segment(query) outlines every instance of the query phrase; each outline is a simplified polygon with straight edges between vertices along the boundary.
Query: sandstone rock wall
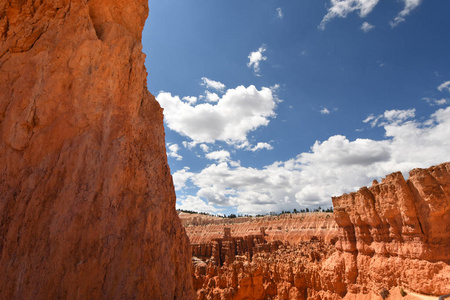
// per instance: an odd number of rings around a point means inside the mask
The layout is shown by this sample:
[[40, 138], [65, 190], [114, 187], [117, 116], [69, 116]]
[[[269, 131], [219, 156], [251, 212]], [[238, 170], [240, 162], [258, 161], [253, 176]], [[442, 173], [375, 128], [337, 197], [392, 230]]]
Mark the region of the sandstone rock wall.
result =
[[175, 195], [165, 152], [162, 109], [147, 89], [141, 34], [148, 11], [147, 0], [11, 0], [0, 0], [0, 274], [0, 299], [98, 299], [103, 298], [188, 299], [192, 297], [190, 254], [188, 240], [175, 211]]
[[[225, 228], [224, 234], [222, 238], [216, 238], [209, 242], [198, 244], [192, 244], [192, 256], [205, 261], [210, 261], [217, 266], [221, 266], [226, 263], [227, 264], [234, 263], [236, 256], [244, 256], [251, 261], [254, 254], [261, 252], [265, 252], [272, 253], [283, 243], [280, 241], [267, 242], [264, 233], [249, 235], [242, 237], [232, 237], [230, 228]], [[264, 231], [263, 227], [260, 231]]]
[[337, 237], [338, 232], [338, 228], [332, 213], [299, 213], [297, 214], [288, 214], [277, 216], [253, 217], [247, 217], [232, 219], [198, 215], [189, 219], [185, 218], [184, 223], [186, 227], [186, 231], [192, 244], [198, 244], [207, 243], [217, 238], [221, 238], [223, 233], [224, 228], [230, 228], [232, 235], [236, 237], [243, 237], [254, 234], [259, 234], [262, 227], [265, 227], [265, 239], [268, 241], [285, 241], [292, 244], [295, 244], [301, 241], [308, 241], [313, 237], [319, 237], [329, 243], [332, 239]]
[[405, 180], [400, 172], [388, 175], [381, 183], [375, 181], [370, 188], [363, 187], [357, 192], [333, 198], [335, 219], [339, 227], [339, 239], [335, 246], [339, 250], [329, 261], [329, 272], [336, 265], [345, 265], [346, 283], [350, 293], [366, 293], [370, 290], [379, 290], [396, 286], [403, 286], [420, 293], [438, 295], [450, 293], [450, 162], [426, 169], [415, 169], [410, 172], [409, 180]]
[[248, 299], [296, 299], [300, 300], [313, 299], [339, 299], [339, 295], [328, 294], [325, 289], [335, 284], [320, 276], [320, 269], [321, 261], [328, 257], [333, 250], [332, 246], [317, 240], [307, 242], [303, 241], [294, 246], [278, 244], [276, 248], [255, 253], [251, 258], [244, 256], [237, 256], [233, 262], [219, 266], [214, 264], [194, 259], [194, 287], [197, 291], [197, 299], [225, 299], [229, 300]]

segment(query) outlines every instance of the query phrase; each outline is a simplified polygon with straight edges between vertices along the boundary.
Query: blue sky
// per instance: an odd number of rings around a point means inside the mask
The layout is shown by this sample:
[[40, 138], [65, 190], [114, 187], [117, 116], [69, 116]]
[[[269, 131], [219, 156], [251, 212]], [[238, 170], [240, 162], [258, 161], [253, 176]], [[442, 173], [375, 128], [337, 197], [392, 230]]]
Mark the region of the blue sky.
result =
[[285, 210], [331, 206], [331, 197], [355, 190], [394, 171], [406, 173], [414, 167], [427, 167], [450, 160], [450, 1], [412, 0], [218, 0], [162, 0], [149, 2], [150, 12], [143, 35], [144, 52], [147, 56], [148, 86], [164, 109], [168, 159], [176, 188], [178, 208], [222, 214], [236, 213], [251, 214]]

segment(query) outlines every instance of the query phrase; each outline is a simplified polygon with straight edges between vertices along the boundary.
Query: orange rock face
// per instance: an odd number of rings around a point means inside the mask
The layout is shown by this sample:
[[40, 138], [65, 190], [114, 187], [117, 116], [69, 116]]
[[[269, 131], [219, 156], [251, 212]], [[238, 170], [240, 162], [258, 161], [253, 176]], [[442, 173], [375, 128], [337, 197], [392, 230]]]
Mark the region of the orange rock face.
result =
[[[193, 279], [194, 287], [197, 291], [197, 299], [226, 299], [230, 300], [245, 299], [323, 299], [324, 295], [332, 297], [332, 295], [322, 291], [327, 286], [331, 286], [320, 275], [320, 269], [321, 261], [328, 257], [334, 249], [331, 245], [317, 239], [309, 242], [300, 242], [294, 246], [284, 245], [280, 242], [263, 243], [254, 245], [254, 251], [252, 255], [240, 256], [236, 255], [234, 261], [225, 261], [221, 266], [216, 264], [214, 260], [201, 261], [194, 257], [193, 261], [195, 270]], [[334, 296], [337, 300], [339, 296]]]
[[336, 244], [337, 252], [330, 259], [330, 272], [333, 265], [346, 263], [345, 279], [350, 293], [366, 293], [370, 290], [379, 290], [396, 286], [402, 286], [419, 293], [438, 295], [450, 293], [450, 163], [445, 163], [428, 169], [415, 169], [411, 171], [409, 179], [405, 180], [400, 172], [389, 175], [380, 183], [375, 182], [370, 188], [362, 188], [357, 192], [333, 198], [335, 219], [340, 229], [339, 240]]
[[205, 215], [193, 215], [182, 213], [180, 215], [183, 224], [189, 237], [191, 244], [205, 244], [217, 238], [221, 238], [225, 227], [230, 229], [231, 235], [235, 237], [244, 237], [248, 235], [260, 234], [262, 228], [264, 228], [265, 238], [268, 241], [284, 241], [291, 244], [295, 244], [301, 241], [308, 241], [313, 237], [319, 237], [326, 242], [329, 242], [338, 235], [338, 227], [331, 213], [313, 212], [315, 213], [308, 213], [286, 214], [278, 216], [251, 217], [227, 218], [222, 218]]
[[197, 292], [197, 299], [223, 299], [227, 300], [248, 299], [322, 299], [326, 297], [340, 298], [339, 296], [323, 290], [339, 290], [343, 284], [339, 282], [334, 273], [333, 282], [328, 282], [329, 278], [321, 276], [321, 266], [323, 261], [335, 251], [333, 244], [337, 239], [337, 228], [331, 213], [307, 213], [256, 218], [246, 218], [224, 219], [198, 215], [192, 216], [182, 215], [182, 219], [187, 228], [189, 238], [197, 243], [192, 243], [192, 247], [194, 270], [193, 280], [194, 288]]
[[162, 109], [147, 89], [141, 34], [148, 11], [147, 0], [73, 0], [15, 1], [0, 0], [0, 274], [0, 299], [97, 299], [101, 298], [190, 299], [192, 295], [190, 252], [187, 237], [175, 212], [175, 196], [165, 151]]
[[[404, 289], [417, 293], [431, 295], [442, 295], [450, 293], [450, 162], [426, 169], [411, 170], [409, 179], [405, 181], [401, 173], [390, 174], [380, 183], [376, 182], [369, 188], [364, 187], [357, 192], [333, 198], [335, 220], [340, 229], [337, 237], [325, 241], [326, 233], [315, 237], [308, 236], [308, 231], [303, 231], [305, 238], [286, 234], [280, 241], [273, 240], [264, 225], [301, 223], [300, 217], [294, 223], [267, 218], [268, 223], [257, 221], [258, 227], [265, 229], [255, 236], [257, 226], [248, 221], [235, 224], [224, 224], [196, 219], [199, 225], [195, 226], [191, 222], [187, 229], [190, 239], [201, 242], [193, 245], [194, 265], [193, 283], [199, 299], [382, 299], [382, 293], [391, 293], [391, 299], [403, 298], [400, 291]], [[219, 226], [225, 226], [229, 228], [221, 238], [217, 236]], [[310, 218], [309, 224], [319, 224]], [[412, 292], [407, 299], [415, 299]], [[244, 231], [252, 234], [244, 237]], [[212, 234], [205, 233], [212, 228]], [[276, 229], [286, 229], [281, 225]], [[277, 238], [284, 236], [276, 233]], [[308, 214], [312, 219], [315, 214]], [[293, 236], [296, 240], [288, 240]]]

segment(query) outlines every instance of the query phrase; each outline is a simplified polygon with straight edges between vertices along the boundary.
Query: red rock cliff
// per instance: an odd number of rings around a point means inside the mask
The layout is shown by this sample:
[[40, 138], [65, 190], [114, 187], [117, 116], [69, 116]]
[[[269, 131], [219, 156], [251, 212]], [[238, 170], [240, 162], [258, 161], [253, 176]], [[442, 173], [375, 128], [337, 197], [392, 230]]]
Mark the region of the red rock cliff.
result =
[[192, 297], [190, 254], [187, 238], [175, 211], [175, 196], [165, 151], [162, 109], [147, 90], [141, 34], [148, 11], [147, 0], [43, 0], [0, 0], [0, 274], [0, 299], [96, 299], [103, 298], [188, 299]]
[[421, 293], [439, 295], [450, 293], [450, 163], [445, 163], [428, 169], [415, 169], [411, 171], [409, 179], [405, 180], [400, 172], [389, 175], [380, 183], [376, 182], [369, 188], [362, 188], [357, 192], [333, 198], [335, 219], [340, 228], [340, 238], [336, 245], [338, 251], [329, 261], [329, 271], [343, 265], [348, 291], [354, 293], [366, 293], [370, 290], [375, 291], [396, 286], [402, 286]]

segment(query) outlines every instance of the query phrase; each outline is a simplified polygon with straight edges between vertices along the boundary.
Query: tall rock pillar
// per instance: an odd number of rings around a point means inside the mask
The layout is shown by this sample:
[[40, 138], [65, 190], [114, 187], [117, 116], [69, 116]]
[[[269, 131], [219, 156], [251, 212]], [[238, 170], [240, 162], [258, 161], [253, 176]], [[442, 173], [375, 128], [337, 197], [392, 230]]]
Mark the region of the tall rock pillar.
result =
[[0, 275], [0, 299], [101, 299], [192, 299], [190, 254], [188, 240], [175, 211], [175, 195], [165, 150], [162, 109], [147, 89], [141, 34], [148, 12], [148, 0], [0, 0]]

